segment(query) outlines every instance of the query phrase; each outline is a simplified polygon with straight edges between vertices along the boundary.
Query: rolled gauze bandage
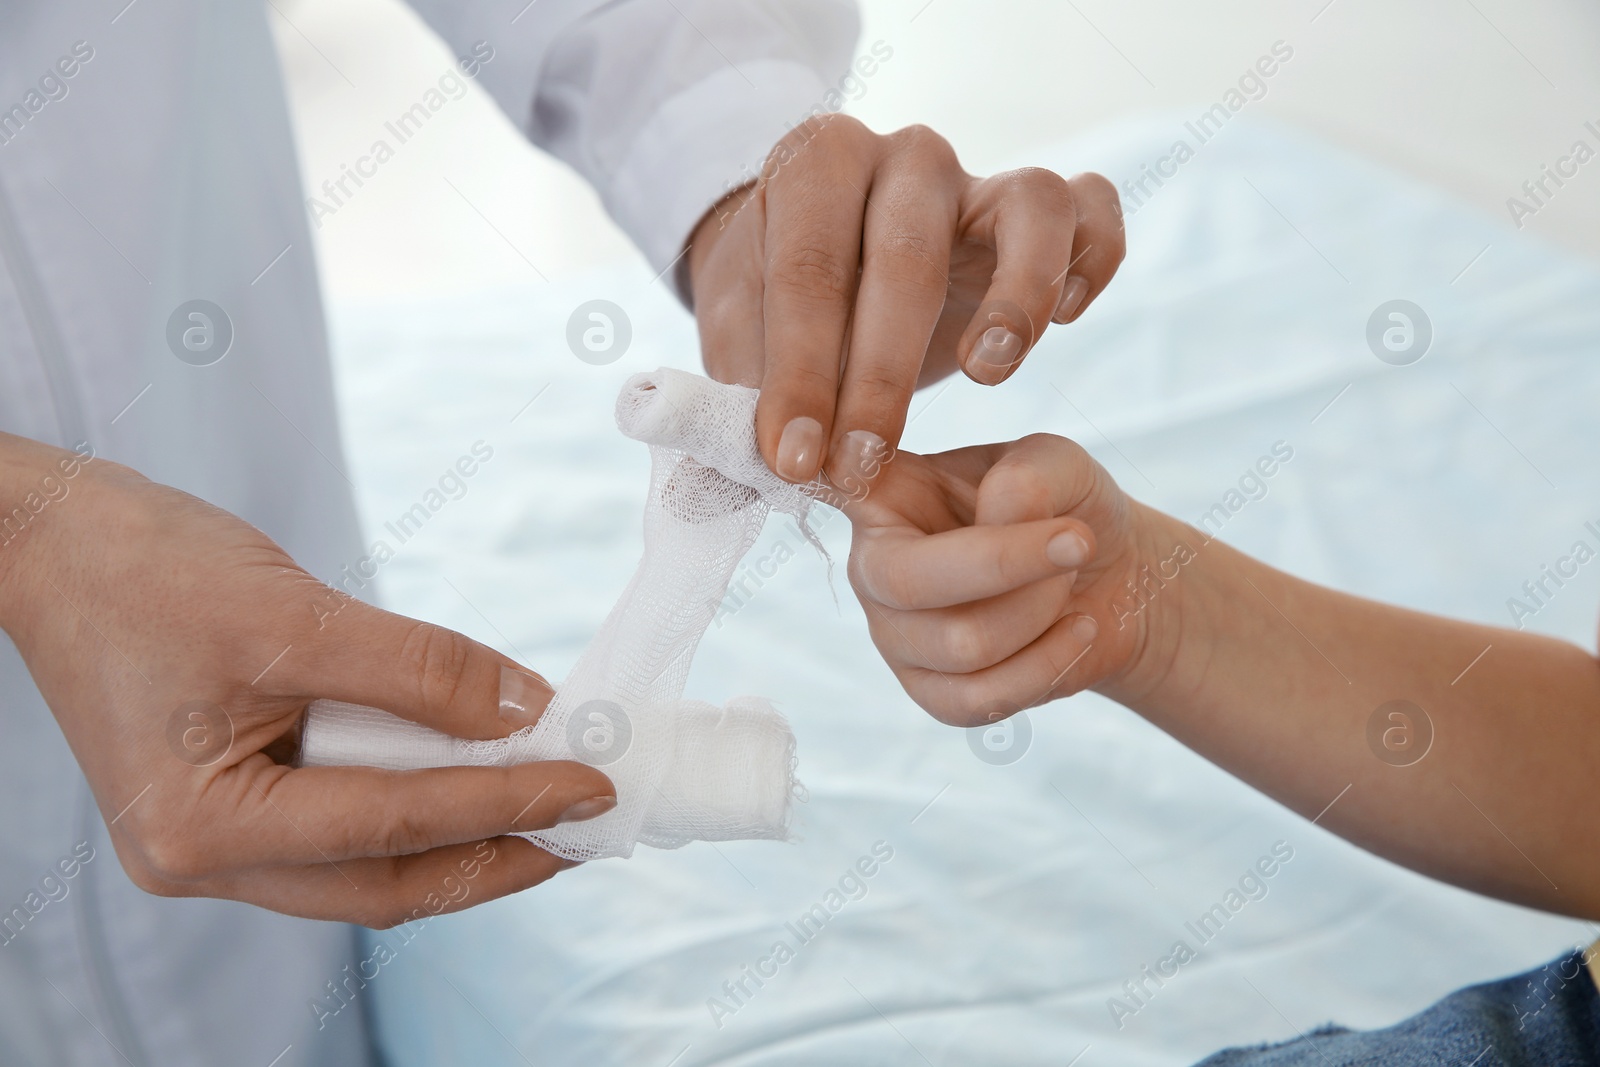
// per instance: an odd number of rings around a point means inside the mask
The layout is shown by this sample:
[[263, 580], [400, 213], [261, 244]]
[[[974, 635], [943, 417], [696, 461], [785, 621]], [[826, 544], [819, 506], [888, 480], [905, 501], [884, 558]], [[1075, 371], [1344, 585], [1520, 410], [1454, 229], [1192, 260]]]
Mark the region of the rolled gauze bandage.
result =
[[772, 509], [792, 515], [804, 533], [811, 497], [769, 472], [757, 449], [753, 430], [757, 391], [666, 368], [630, 378], [617, 401], [616, 419], [623, 434], [652, 446], [652, 478], [645, 513], [645, 551], [629, 585], [537, 723], [501, 741], [460, 740], [378, 710], [332, 701], [316, 701], [309, 709], [299, 756], [303, 765], [367, 765], [399, 770], [454, 765], [508, 765], [535, 760], [571, 759], [600, 767], [617, 786], [618, 806], [603, 817], [524, 834], [556, 855], [579, 860], [630, 855], [636, 843], [673, 849], [693, 840], [786, 839], [792, 799], [797, 791], [793, 735], [784, 717], [763, 698], [737, 697], [722, 707], [682, 698], [694, 651], [726, 593], [735, 567], [749, 550]]

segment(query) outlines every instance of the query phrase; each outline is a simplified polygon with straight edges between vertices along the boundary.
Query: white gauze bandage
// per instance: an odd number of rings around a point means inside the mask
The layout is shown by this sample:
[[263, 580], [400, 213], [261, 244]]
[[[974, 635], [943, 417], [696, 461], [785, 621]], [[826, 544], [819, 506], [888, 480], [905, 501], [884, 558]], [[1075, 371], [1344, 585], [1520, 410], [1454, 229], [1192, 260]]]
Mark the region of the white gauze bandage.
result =
[[365, 765], [396, 769], [465, 765], [505, 766], [535, 760], [571, 759], [600, 767], [617, 787], [618, 807], [598, 818], [524, 834], [556, 855], [579, 860], [630, 855], [636, 843], [675, 849], [693, 840], [786, 839], [792, 798], [796, 795], [794, 736], [785, 718], [762, 697], [736, 697], [722, 707], [682, 698], [694, 652], [726, 593], [735, 567], [752, 546], [771, 510], [790, 514], [813, 544], [806, 520], [811, 500], [806, 491], [771, 474], [756, 448], [754, 424], [757, 391], [666, 368], [629, 378], [615, 406], [621, 432], [652, 447], [652, 476], [644, 523], [644, 553], [635, 576], [537, 723], [503, 740], [463, 741], [375, 709], [322, 699], [310, 705], [299, 757], [304, 765]]

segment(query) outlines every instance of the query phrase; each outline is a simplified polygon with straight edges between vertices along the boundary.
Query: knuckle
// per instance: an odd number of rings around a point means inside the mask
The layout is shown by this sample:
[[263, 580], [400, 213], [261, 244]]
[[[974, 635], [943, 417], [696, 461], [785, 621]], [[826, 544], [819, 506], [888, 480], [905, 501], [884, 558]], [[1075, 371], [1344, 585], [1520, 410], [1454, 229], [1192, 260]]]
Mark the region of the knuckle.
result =
[[851, 148], [861, 143], [864, 134], [869, 132], [859, 120], [839, 112], [832, 112], [828, 114], [810, 117], [802, 126], [808, 131], [807, 141], [815, 141], [821, 146], [831, 149]]
[[879, 556], [870, 566], [863, 566], [858, 570], [859, 590], [869, 599], [884, 607], [897, 611], [911, 611], [912, 600], [907, 569], [897, 555]]
[[136, 869], [152, 884], [140, 887], [158, 895], [180, 895], [175, 884], [201, 880], [214, 873], [218, 865], [218, 850], [207, 846], [197, 835], [195, 823], [188, 817], [189, 809], [181, 803], [164, 802], [158, 796], [152, 796], [123, 813], [115, 836], [118, 853], [129, 861], [124, 863], [131, 877]]
[[922, 179], [930, 179], [958, 183], [967, 178], [955, 150], [947, 139], [925, 126], [914, 125], [896, 133], [895, 149], [916, 168], [915, 173]]
[[764, 161], [763, 174], [769, 177], [775, 176], [782, 167], [793, 160], [806, 145], [817, 137], [826, 124], [824, 117], [812, 115], [791, 128], [776, 142]]
[[[763, 175], [769, 180], [775, 179], [794, 163], [809, 160], [819, 164], [838, 153], [851, 151], [860, 144], [866, 129], [859, 121], [840, 113], [812, 114], [793, 127], [778, 140], [764, 162]], [[815, 148], [816, 156], [810, 155]]]
[[991, 471], [990, 476], [998, 485], [1006, 499], [1013, 502], [1028, 514], [1042, 518], [1049, 517], [1048, 513], [1054, 510], [1051, 506], [1054, 495], [1050, 478], [1034, 463], [1015, 457], [1006, 457], [999, 461]]
[[803, 244], [781, 253], [768, 271], [769, 283], [776, 288], [822, 300], [830, 301], [846, 297], [854, 288], [855, 272], [838, 254], [815, 244]]
[[126, 848], [122, 842], [115, 842], [115, 850], [121, 864], [130, 881], [143, 892], [156, 896], [175, 897], [185, 895], [177, 884], [161, 877], [150, 865], [146, 858], [135, 848]]
[[873, 401], [909, 402], [921, 364], [913, 363], [909, 365], [888, 364], [875, 366], [857, 371], [850, 383], [852, 390]]
[[402, 648], [402, 660], [412, 673], [421, 703], [430, 708], [449, 707], [455, 702], [465, 684], [475, 647], [470, 639], [454, 631], [425, 622], [418, 622], [408, 635]]
[[950, 620], [939, 628], [937, 643], [940, 661], [939, 667], [953, 673], [966, 674], [990, 665], [992, 653], [987, 627], [979, 620], [960, 617]]
[[1091, 193], [1098, 197], [1102, 197], [1109, 202], [1115, 202], [1119, 200], [1119, 195], [1115, 185], [1102, 174], [1095, 172], [1083, 172], [1076, 175], [1071, 179], [1071, 183], [1081, 186], [1085, 192]]
[[1071, 209], [1074, 203], [1074, 197], [1069, 182], [1056, 172], [1040, 167], [1026, 167], [1010, 172], [1007, 183], [1015, 190], [1030, 196], [1037, 197], [1049, 203]]
[[165, 896], [177, 895], [172, 884], [201, 880], [210, 873], [210, 864], [206, 857], [206, 851], [197, 847], [195, 842], [183, 834], [160, 834], [140, 841], [139, 846], [144, 869], [162, 888], [147, 890]]
[[906, 126], [890, 134], [890, 139], [897, 149], [919, 155], [948, 157], [953, 162], [955, 154], [948, 141], [941, 135], [926, 125], [918, 123]]
[[407, 808], [395, 806], [388, 811], [372, 832], [368, 844], [370, 856], [389, 857], [409, 855], [426, 850], [431, 844], [425, 822], [417, 817], [417, 813]]
[[937, 251], [924, 235], [891, 228], [876, 241], [876, 251], [891, 269], [910, 270], [920, 276], [935, 272]]

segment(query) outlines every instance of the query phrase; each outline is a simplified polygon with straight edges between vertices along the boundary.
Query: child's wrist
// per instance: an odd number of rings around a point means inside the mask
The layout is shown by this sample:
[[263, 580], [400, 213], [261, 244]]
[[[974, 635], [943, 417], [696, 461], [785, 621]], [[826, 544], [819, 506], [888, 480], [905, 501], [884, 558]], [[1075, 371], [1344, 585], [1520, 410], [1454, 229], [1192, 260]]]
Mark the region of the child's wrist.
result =
[[1137, 562], [1123, 597], [1113, 604], [1112, 627], [1137, 626], [1134, 651], [1124, 669], [1096, 687], [1099, 692], [1133, 709], [1169, 699], [1171, 690], [1191, 684], [1197, 659], [1203, 659], [1210, 644], [1207, 627], [1218, 614], [1205, 608], [1218, 584], [1214, 572], [1219, 565], [1226, 566], [1218, 545], [1195, 528], [1135, 501], [1132, 538]]

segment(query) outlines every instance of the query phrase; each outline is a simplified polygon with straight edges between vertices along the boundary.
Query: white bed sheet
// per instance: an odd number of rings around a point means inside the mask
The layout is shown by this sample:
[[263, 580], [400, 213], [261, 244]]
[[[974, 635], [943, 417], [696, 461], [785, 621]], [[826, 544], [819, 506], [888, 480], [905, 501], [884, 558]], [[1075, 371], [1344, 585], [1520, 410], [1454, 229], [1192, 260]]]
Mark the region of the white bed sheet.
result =
[[[363, 992], [395, 1066], [516, 1063], [696, 1067], [711, 1064], [1185, 1064], [1225, 1045], [1292, 1036], [1329, 1020], [1366, 1027], [1399, 1020], [1457, 986], [1526, 968], [1592, 935], [1582, 926], [1445, 888], [1369, 856], [1275, 805], [1115, 705], [1089, 694], [1032, 711], [1033, 744], [1018, 763], [993, 767], [910, 704], [870, 646], [860, 610], [840, 580], [837, 608], [820, 562], [801, 550], [704, 643], [688, 694], [717, 701], [741, 692], [776, 696], [795, 727], [810, 801], [799, 810], [799, 842], [701, 845], [579, 868], [526, 895], [367, 940], [397, 947]], [[1116, 286], [1075, 328], [1053, 330], [1014, 381], [990, 391], [963, 381], [918, 396], [905, 446], [922, 451], [1046, 430], [1079, 438], [1134, 495], [1194, 521], [1280, 440], [1295, 456], [1224, 529], [1228, 541], [1303, 576], [1385, 600], [1502, 624], [1506, 599], [1600, 519], [1600, 271], [1431, 192], [1290, 132], [1240, 117], [1129, 220], [1130, 255]], [[659, 365], [695, 366], [693, 325], [640, 267], [462, 301], [333, 310], [349, 455], [369, 533], [398, 549], [379, 577], [389, 607], [462, 629], [559, 679], [625, 583], [637, 558], [647, 455], [612, 428], [610, 402], [627, 374]], [[1190, 964], [1118, 1027], [1107, 1002], [1188, 933], [1186, 927], [1280, 839], [1295, 856]], [[707, 1004], [775, 941], [879, 840], [895, 855], [771, 980], [717, 1026]], [[1041, 161], [1067, 173], [1092, 166], [1120, 179], [1166, 152], [1182, 118], [1154, 117], [1067, 144]], [[1369, 312], [1396, 296], [1422, 304], [1436, 329], [1431, 352], [1412, 367], [1379, 363], [1363, 340]], [[634, 341], [620, 362], [597, 368], [574, 359], [563, 342], [568, 313], [594, 296], [626, 307]], [[385, 528], [479, 440], [494, 457], [403, 546]], [[1529, 625], [1592, 646], [1600, 567], [1585, 568]], [[749, 561], [800, 543], [774, 523]], [[821, 527], [836, 560], [846, 555], [847, 524], [837, 517]]]

